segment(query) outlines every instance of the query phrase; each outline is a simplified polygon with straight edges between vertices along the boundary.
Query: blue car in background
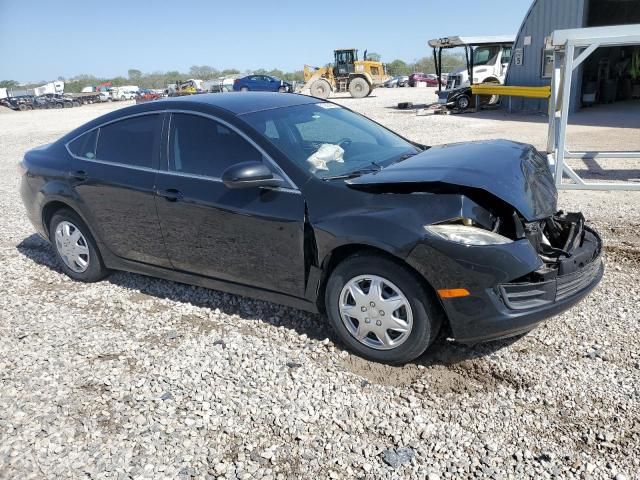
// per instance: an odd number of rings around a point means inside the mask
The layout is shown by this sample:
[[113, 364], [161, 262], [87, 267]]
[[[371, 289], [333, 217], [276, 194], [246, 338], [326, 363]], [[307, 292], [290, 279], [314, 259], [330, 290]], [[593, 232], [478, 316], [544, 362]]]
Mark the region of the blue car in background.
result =
[[293, 88], [291, 84], [276, 77], [265, 75], [254, 75], [250, 75], [240, 78], [234, 80], [233, 91], [256, 91], [279, 92], [291, 92]]

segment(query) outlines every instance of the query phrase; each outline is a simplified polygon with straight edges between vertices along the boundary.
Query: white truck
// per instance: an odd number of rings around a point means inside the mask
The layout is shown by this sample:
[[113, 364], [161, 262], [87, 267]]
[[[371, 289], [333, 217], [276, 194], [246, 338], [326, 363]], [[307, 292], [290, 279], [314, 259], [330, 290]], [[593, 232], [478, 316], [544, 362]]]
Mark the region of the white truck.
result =
[[55, 81], [46, 84], [39, 87], [34, 88], [34, 95], [39, 96], [47, 94], [55, 94], [59, 95], [64, 93], [64, 82], [60, 81]]
[[464, 37], [456, 36], [433, 39], [428, 42], [433, 51], [437, 75], [442, 78], [442, 53], [443, 49], [464, 48], [465, 52], [466, 65], [453, 70], [448, 73], [446, 88], [444, 92], [440, 86], [438, 91], [439, 103], [462, 110], [468, 108], [471, 102], [470, 85], [475, 84], [488, 83], [503, 84], [511, 57], [513, 45], [515, 41], [516, 35], [503, 35], [499, 36]]
[[126, 86], [113, 87], [110, 89], [110, 93], [112, 100], [121, 101], [134, 99], [139, 91], [139, 86], [128, 85]]

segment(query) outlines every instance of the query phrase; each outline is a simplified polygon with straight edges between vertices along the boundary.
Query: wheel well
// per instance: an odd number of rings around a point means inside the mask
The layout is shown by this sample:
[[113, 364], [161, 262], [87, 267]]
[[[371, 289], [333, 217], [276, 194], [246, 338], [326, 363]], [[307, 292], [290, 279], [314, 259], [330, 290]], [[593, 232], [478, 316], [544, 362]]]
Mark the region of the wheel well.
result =
[[68, 209], [74, 211], [70, 206], [63, 202], [59, 201], [52, 201], [45, 205], [42, 211], [42, 220], [45, 231], [49, 234], [49, 228], [50, 222], [54, 214], [58, 211], [62, 209]]
[[416, 270], [410, 265], [401, 259], [380, 248], [362, 244], [350, 244], [341, 246], [336, 248], [327, 255], [321, 266], [322, 270], [322, 276], [316, 301], [319, 312], [325, 313], [325, 304], [324, 300], [326, 287], [329, 278], [334, 269], [343, 261], [350, 256], [357, 254], [373, 254], [383, 256], [402, 266], [411, 272], [430, 295], [441, 311], [443, 321], [442, 327], [449, 330], [449, 322], [439, 298], [435, 290], [427, 280]]

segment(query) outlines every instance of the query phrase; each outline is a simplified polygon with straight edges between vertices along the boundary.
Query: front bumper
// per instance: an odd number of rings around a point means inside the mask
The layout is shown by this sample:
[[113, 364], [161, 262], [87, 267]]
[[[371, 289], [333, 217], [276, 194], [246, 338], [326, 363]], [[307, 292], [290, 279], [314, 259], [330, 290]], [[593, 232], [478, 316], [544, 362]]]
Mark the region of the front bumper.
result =
[[448, 319], [453, 339], [465, 343], [475, 343], [518, 335], [534, 328], [543, 321], [568, 309], [586, 296], [601, 280], [604, 270], [602, 258], [602, 242], [599, 236], [592, 230], [597, 240], [597, 256], [577, 271], [545, 281], [537, 282], [513, 281], [539, 269], [543, 264], [528, 240], [516, 241], [510, 244], [475, 247], [452, 246], [450, 242], [419, 244], [409, 255], [408, 262], [422, 274], [436, 290], [443, 288], [466, 288], [472, 294], [466, 297], [440, 299]]

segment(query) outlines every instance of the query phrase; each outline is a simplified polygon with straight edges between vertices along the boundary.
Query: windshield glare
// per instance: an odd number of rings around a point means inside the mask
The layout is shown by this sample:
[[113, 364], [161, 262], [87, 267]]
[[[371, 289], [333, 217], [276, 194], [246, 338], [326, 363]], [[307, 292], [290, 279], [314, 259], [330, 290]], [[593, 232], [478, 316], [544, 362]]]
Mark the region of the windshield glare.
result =
[[330, 103], [316, 103], [262, 111], [242, 115], [243, 119], [259, 132], [265, 136], [283, 153], [292, 161], [319, 178], [325, 178], [344, 175], [363, 170], [378, 169], [399, 160], [407, 154], [415, 154], [420, 150], [405, 140], [362, 116]]
[[474, 65], [484, 65], [491, 64], [495, 63], [496, 58], [499, 48], [498, 46], [486, 46], [484, 47], [477, 47], [474, 51], [473, 57]]

